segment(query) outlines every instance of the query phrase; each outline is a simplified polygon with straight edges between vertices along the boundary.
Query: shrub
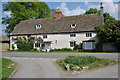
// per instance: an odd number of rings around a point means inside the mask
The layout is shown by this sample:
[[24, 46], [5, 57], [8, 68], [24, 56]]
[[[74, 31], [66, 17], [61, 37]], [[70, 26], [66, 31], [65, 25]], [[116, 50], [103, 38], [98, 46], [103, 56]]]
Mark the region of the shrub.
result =
[[54, 49], [50, 50], [51, 52], [54, 51], [74, 51], [72, 49], [68, 48], [64, 48], [60, 49]]
[[73, 49], [73, 50], [82, 49], [82, 43], [78, 44], [76, 44]]
[[34, 51], [38, 51], [35, 47]]
[[17, 43], [18, 50], [21, 51], [31, 51], [33, 48], [33, 44], [29, 42], [25, 43], [19, 42], [21, 43]]
[[65, 63], [77, 65], [86, 65], [91, 63], [99, 59], [93, 56], [69, 56], [64, 59]]

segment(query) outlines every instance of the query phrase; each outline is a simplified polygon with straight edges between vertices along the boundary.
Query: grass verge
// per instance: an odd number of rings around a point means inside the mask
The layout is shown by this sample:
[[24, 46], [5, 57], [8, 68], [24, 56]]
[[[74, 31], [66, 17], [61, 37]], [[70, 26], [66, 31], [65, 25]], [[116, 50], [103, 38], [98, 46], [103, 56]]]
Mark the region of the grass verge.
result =
[[108, 66], [113, 65], [119, 62], [115, 60], [106, 59], [102, 59], [92, 56], [69, 56], [64, 59], [58, 59], [56, 62], [62, 69], [66, 71], [67, 70], [66, 65], [69, 65], [70, 71], [74, 71], [76, 66], [77, 67], [80, 68], [76, 70], [78, 71], [89, 70], [91, 70], [99, 68]]
[[2, 61], [2, 68], [1, 66], [0, 70], [2, 70], [2, 80], [6, 80], [12, 73], [15, 69], [16, 65], [15, 62], [12, 61], [12, 60], [4, 58], [0, 58]]

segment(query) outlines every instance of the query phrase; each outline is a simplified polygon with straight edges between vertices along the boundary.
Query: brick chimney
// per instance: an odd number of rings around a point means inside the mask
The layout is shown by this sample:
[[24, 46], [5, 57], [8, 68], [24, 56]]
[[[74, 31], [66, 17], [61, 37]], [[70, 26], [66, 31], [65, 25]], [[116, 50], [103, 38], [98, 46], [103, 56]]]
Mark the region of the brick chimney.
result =
[[55, 18], [61, 18], [62, 17], [62, 13], [61, 13], [60, 9], [56, 9], [55, 12]]

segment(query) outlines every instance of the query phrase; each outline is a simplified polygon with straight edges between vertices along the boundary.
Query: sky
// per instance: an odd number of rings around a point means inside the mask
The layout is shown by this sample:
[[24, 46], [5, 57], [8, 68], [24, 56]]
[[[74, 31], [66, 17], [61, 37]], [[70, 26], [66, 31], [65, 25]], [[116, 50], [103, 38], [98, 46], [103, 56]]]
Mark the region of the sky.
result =
[[[111, 15], [117, 19], [118, 19], [118, 6], [117, 2], [120, 0], [91, 0], [93, 1], [87, 0], [82, 0], [84, 1], [80, 0], [82, 1], [78, 0], [80, 1], [74, 0], [75, 1], [71, 0], [73, 2], [67, 2], [70, 0], [64, 1], [66, 0], [61, 0], [63, 1], [59, 0], [59, 3], [58, 1], [57, 3], [58, 0], [49, 0], [49, 2], [46, 0], [43, 1], [47, 3], [50, 8], [51, 9], [55, 9], [59, 8], [65, 16], [70, 16], [83, 14], [84, 13], [91, 8], [97, 8], [99, 11], [100, 7], [99, 9], [100, 5], [100, 2], [103, 2], [104, 12], [107, 12], [111, 14], [109, 15]], [[2, 17], [6, 16], [10, 16], [11, 12], [4, 12], [0, 11], [1, 14], [2, 12]], [[2, 27], [0, 27], [0, 33], [6, 34], [1, 30], [4, 30], [6, 28], [5, 25], [2, 25]], [[4, 3], [8, 1], [6, 0], [5, 1], [3, 0], [3, 1], [5, 2], [1, 2]], [[0, 2], [0, 6], [2, 6], [2, 5]], [[2, 10], [1, 8], [0, 10]]]

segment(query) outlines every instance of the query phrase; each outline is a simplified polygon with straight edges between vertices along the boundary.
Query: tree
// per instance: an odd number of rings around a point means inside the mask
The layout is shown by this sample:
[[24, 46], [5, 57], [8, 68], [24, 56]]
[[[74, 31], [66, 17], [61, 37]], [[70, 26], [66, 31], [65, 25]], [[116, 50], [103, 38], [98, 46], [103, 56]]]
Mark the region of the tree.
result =
[[115, 21], [116, 19], [112, 17], [109, 13], [107, 13], [107, 12], [103, 14], [104, 18], [104, 22], [106, 23], [110, 21]]
[[2, 23], [6, 25], [7, 25], [5, 32], [10, 33], [11, 33], [16, 25], [17, 24], [22, 21], [25, 20], [36, 19], [45, 18], [49, 18], [50, 16], [50, 9], [46, 3], [42, 2], [9, 2], [3, 5], [3, 11], [10, 11], [11, 13], [11, 15], [9, 16], [4, 17]]
[[100, 14], [100, 10], [95, 9], [97, 8], [92, 9], [94, 8], [90, 8], [89, 10], [84, 13], [85, 14], [93, 14], [97, 13]]
[[[106, 12], [106, 13], [103, 14], [104, 18], [104, 21], [105, 23], [110, 21], [114, 21], [116, 19], [114, 18], [110, 15], [110, 14]], [[97, 14], [95, 13], [100, 14], [100, 10], [95, 9], [91, 8], [89, 10], [84, 13], [85, 14]]]
[[104, 42], [104, 43], [108, 42], [112, 42], [115, 43], [115, 47], [119, 50], [120, 50], [120, 21], [110, 21], [104, 24], [98, 25], [99, 26], [95, 27], [96, 32], [97, 30], [97, 36], [99, 37], [100, 41]]

